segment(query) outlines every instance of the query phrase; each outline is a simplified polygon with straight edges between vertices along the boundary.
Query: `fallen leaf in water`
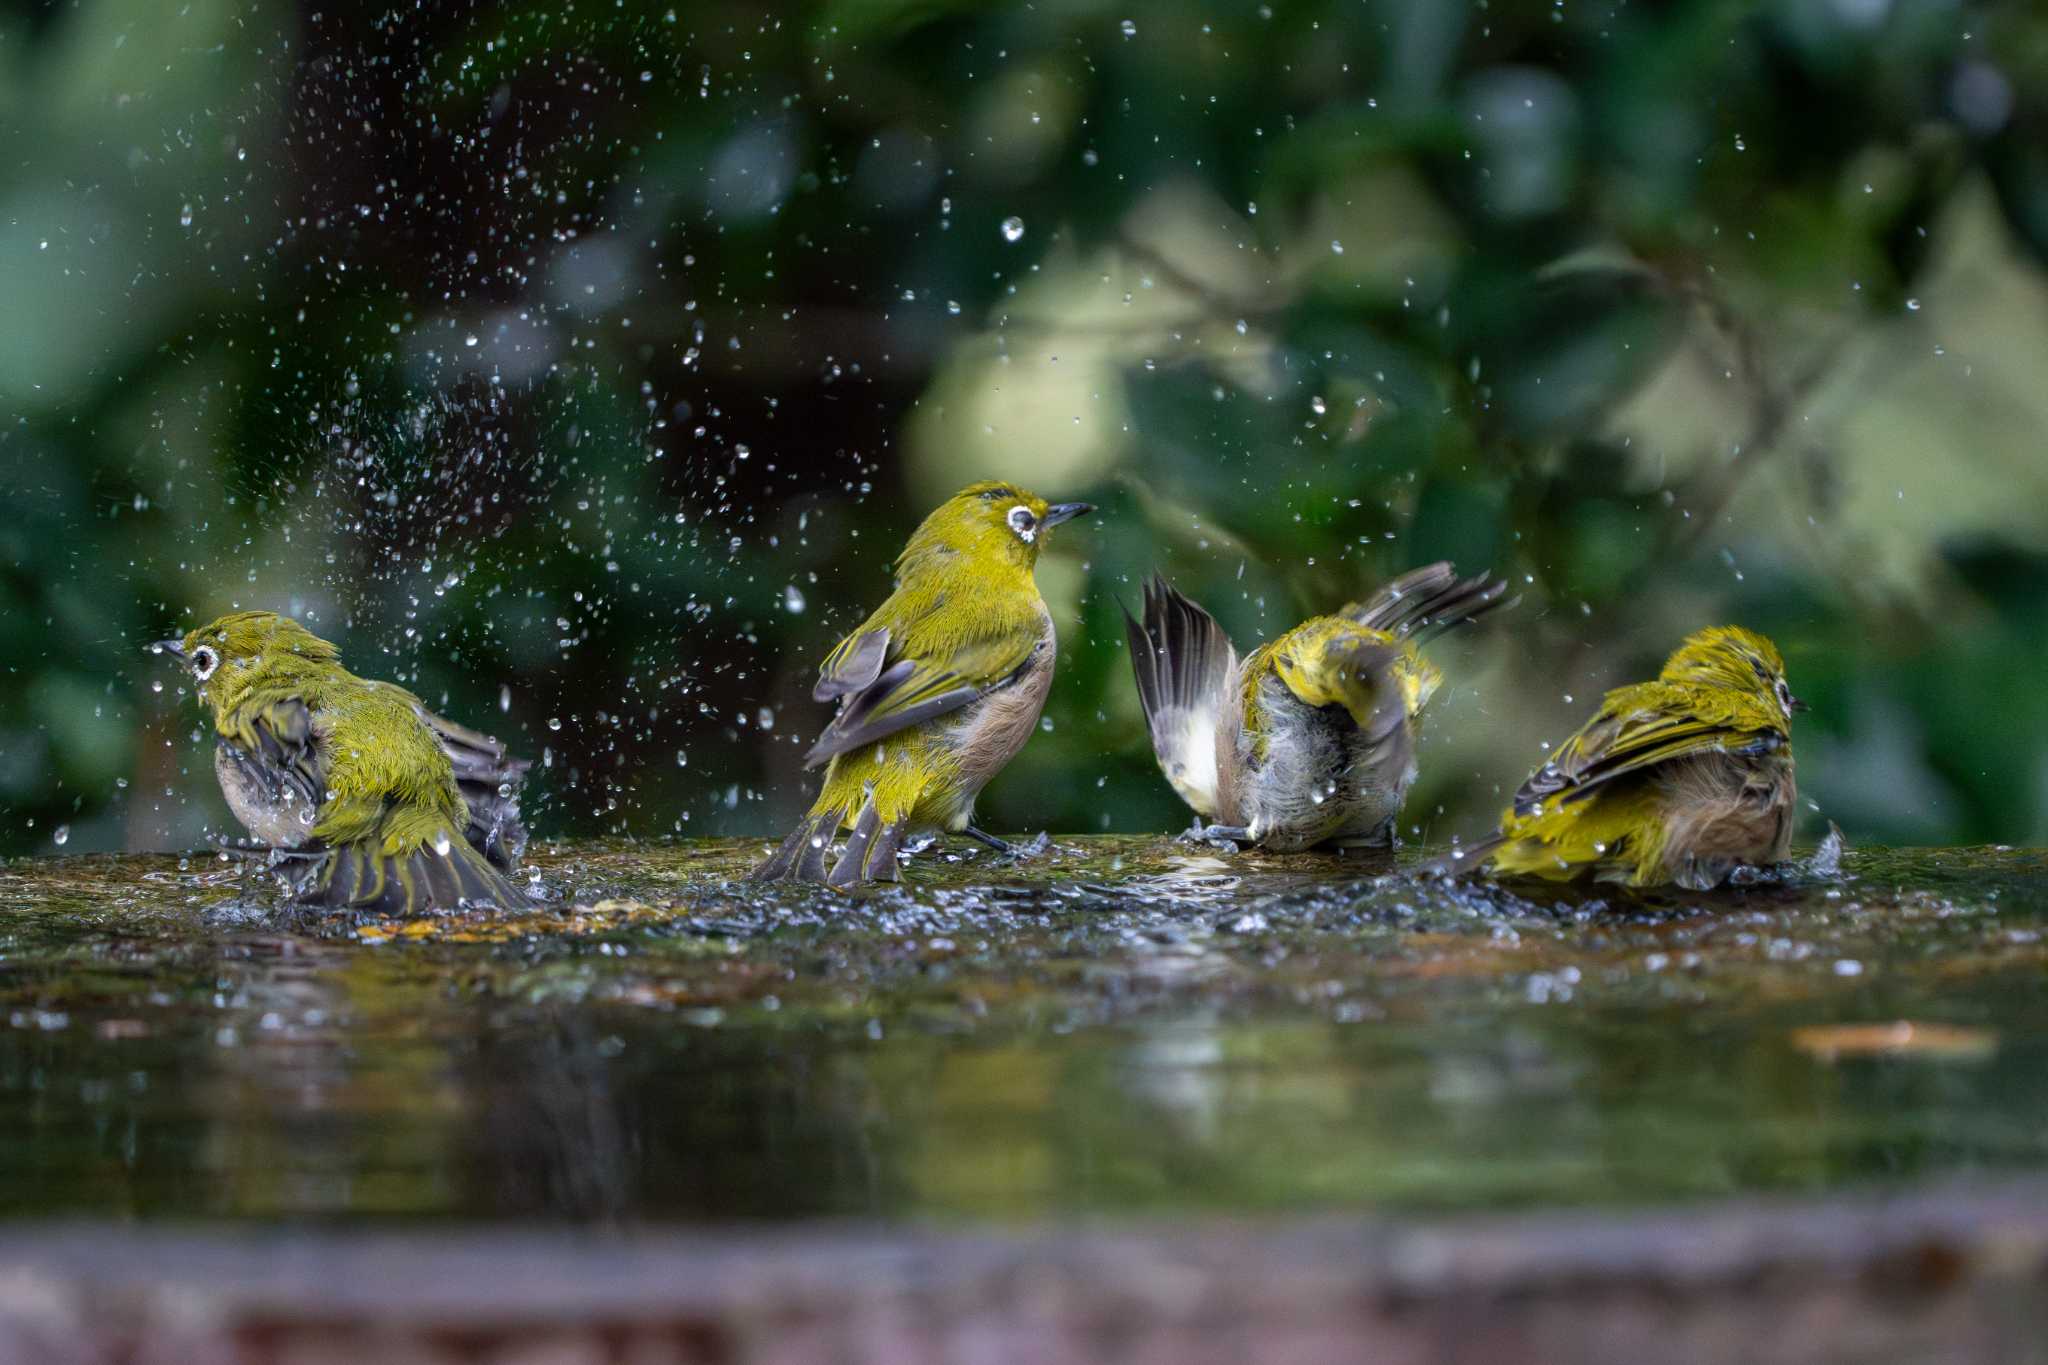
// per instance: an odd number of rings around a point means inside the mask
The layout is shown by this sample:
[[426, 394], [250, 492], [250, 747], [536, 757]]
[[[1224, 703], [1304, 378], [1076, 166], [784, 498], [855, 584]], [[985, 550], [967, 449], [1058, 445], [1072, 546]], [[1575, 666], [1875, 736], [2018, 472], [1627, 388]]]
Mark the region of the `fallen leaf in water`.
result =
[[1902, 1020], [1888, 1023], [1816, 1026], [1794, 1029], [1791, 1036], [1794, 1047], [1819, 1061], [1831, 1063], [1840, 1059], [1879, 1056], [1918, 1056], [1932, 1059], [1985, 1060], [1997, 1051], [1998, 1035], [1989, 1030], [1935, 1023], [1919, 1023]]

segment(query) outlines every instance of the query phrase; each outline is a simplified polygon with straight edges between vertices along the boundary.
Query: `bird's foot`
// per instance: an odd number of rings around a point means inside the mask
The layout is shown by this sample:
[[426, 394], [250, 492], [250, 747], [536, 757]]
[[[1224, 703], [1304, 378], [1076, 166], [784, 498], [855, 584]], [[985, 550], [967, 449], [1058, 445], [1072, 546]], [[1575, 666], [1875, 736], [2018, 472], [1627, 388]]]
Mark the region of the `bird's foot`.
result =
[[1244, 827], [1207, 824], [1198, 819], [1187, 830], [1177, 837], [1177, 842], [1210, 847], [1226, 852], [1237, 853], [1243, 845], [1252, 842], [1249, 830]]

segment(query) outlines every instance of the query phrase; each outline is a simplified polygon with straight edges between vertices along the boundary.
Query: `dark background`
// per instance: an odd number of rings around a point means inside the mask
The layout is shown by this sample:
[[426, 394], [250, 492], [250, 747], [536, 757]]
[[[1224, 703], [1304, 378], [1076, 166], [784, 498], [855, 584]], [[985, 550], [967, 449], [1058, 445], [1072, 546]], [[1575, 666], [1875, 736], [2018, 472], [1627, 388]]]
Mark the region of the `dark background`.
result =
[[1410, 824], [1427, 839], [1474, 833], [1606, 686], [1647, 673], [1686, 630], [1732, 619], [1774, 635], [1813, 711], [1797, 733], [1803, 791], [1855, 841], [2047, 840], [2048, 282], [2048, 16], [2035, 7], [1904, 0], [1787, 0], [1783, 4], [1037, 3], [314, 5], [86, 0], [0, 9], [0, 850], [190, 847], [227, 823], [190, 695], [141, 645], [239, 606], [289, 611], [343, 645], [347, 661], [545, 759], [530, 807], [543, 834], [773, 832], [807, 799], [798, 756], [825, 716], [806, 696], [814, 662], [886, 592], [890, 558], [915, 520], [959, 484], [994, 473], [1102, 511], [1058, 533], [1039, 573], [1063, 636], [1046, 729], [983, 799], [994, 830], [1174, 829], [1186, 822], [1143, 741], [1116, 606], [1158, 564], [1249, 643], [1439, 555], [1514, 576], [1524, 599], [1511, 618], [1435, 648], [1454, 676], [1434, 712]]

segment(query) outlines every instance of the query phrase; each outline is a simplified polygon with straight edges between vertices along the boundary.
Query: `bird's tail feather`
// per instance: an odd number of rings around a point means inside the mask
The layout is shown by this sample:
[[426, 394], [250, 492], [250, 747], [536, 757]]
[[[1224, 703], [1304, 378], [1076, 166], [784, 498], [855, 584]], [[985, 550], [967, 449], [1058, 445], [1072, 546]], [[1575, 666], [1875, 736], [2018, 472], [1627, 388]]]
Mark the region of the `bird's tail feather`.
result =
[[332, 848], [296, 894], [301, 903], [411, 917], [427, 910], [478, 906], [513, 912], [530, 906], [530, 900], [457, 831], [451, 829], [435, 840], [406, 852], [387, 855], [375, 838]]
[[907, 828], [906, 820], [884, 821], [876, 801], [870, 796], [854, 826], [841, 854], [826, 880], [829, 885], [842, 889], [864, 883], [901, 881], [897, 857]]
[[1503, 833], [1495, 833], [1475, 842], [1461, 845], [1449, 852], [1428, 860], [1416, 869], [1423, 876], [1452, 877], [1479, 871], [1495, 851], [1509, 840]]
[[1212, 616], [1155, 574], [1145, 583], [1142, 622], [1125, 610], [1128, 643], [1141, 704], [1156, 756], [1174, 787], [1198, 814], [1215, 816], [1218, 805], [1217, 734], [1229, 709], [1228, 691], [1238, 660], [1226, 633]]
[[826, 859], [842, 821], [842, 812], [836, 809], [821, 813], [814, 811], [799, 822], [778, 848], [748, 874], [748, 880], [761, 882], [802, 881], [823, 882], [826, 878]]

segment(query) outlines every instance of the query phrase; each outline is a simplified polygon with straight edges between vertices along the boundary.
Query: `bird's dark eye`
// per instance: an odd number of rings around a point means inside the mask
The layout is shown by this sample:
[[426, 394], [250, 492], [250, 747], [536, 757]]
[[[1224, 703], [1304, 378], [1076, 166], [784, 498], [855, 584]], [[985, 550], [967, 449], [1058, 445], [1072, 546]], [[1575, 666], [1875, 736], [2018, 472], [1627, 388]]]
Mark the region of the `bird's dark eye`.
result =
[[1774, 690], [1778, 702], [1788, 715], [1792, 712], [1793, 700], [1788, 683], [1782, 679], [1778, 679], [1775, 684]]
[[210, 646], [200, 646], [192, 654], [192, 670], [196, 681], [205, 682], [216, 670], [220, 661], [219, 653]]
[[1034, 538], [1037, 526], [1037, 519], [1030, 509], [1020, 504], [1009, 511], [1007, 519], [1010, 527], [1018, 536], [1028, 542]]

